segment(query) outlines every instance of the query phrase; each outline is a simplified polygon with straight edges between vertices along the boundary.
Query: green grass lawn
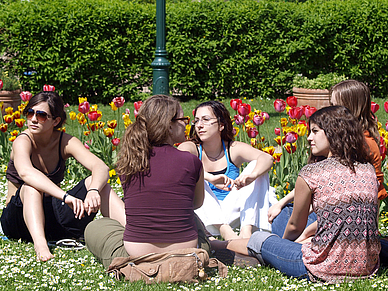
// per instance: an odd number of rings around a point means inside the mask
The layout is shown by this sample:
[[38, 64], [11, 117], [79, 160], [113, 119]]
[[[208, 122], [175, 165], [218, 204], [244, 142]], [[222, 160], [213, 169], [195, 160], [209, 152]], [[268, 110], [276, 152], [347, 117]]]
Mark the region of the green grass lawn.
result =
[[[105, 273], [102, 265], [96, 261], [92, 254], [87, 250], [75, 251], [57, 249], [53, 250], [54, 258], [47, 262], [36, 262], [33, 244], [9, 240], [0, 239], [0, 290], [127, 290], [252, 290], [380, 290], [388, 290], [388, 276], [387, 269], [380, 269], [378, 273], [370, 279], [331, 285], [319, 283], [313, 283], [284, 276], [277, 271], [268, 267], [245, 268], [229, 267], [229, 273], [227, 278], [220, 278], [214, 270], [209, 271], [209, 278], [203, 282], [192, 284], [160, 284], [149, 286], [141, 282], [131, 284], [121, 281], [117, 281]], [[273, 100], [243, 100], [247, 103], [251, 103], [252, 109], [259, 109], [269, 113], [270, 119], [264, 126], [263, 135], [267, 136], [267, 131], [270, 135], [269, 141], [275, 136], [273, 129], [279, 126], [279, 114], [273, 108]], [[3, 172], [0, 176], [0, 209], [4, 208], [6, 192], [6, 181]], [[99, 109], [103, 111], [103, 120], [117, 119], [117, 112], [111, 111], [109, 106], [100, 106]], [[192, 110], [200, 101], [192, 100], [181, 104], [185, 114], [192, 117]], [[388, 115], [383, 108], [383, 100], [373, 100], [380, 104], [380, 109], [377, 113], [377, 116], [384, 126]], [[66, 131], [77, 136], [80, 132], [69, 120]], [[128, 103], [122, 108], [129, 108], [131, 112], [131, 119], [134, 120], [133, 105]], [[120, 194], [122, 193], [120, 186], [113, 182], [114, 189]], [[231, 115], [235, 115], [229, 105], [229, 100], [224, 100], [224, 104], [230, 109]], [[387, 225], [381, 225], [380, 231], [387, 234]], [[75, 181], [66, 181], [66, 187], [70, 187]], [[76, 110], [77, 106], [70, 106], [67, 111]], [[287, 117], [283, 112], [282, 117]]]

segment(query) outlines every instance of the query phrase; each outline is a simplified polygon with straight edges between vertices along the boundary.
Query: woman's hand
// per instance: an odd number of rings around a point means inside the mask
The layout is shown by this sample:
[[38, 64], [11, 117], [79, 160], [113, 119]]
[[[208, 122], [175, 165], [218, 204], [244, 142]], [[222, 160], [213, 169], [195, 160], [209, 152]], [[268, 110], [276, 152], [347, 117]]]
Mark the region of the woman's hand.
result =
[[97, 190], [90, 189], [88, 192], [84, 201], [84, 206], [85, 210], [89, 216], [92, 212], [96, 212], [100, 209], [101, 203], [101, 198]]
[[279, 215], [283, 207], [278, 203], [276, 203], [269, 208], [268, 213], [268, 222], [272, 224], [273, 220]]
[[241, 188], [246, 186], [250, 184], [254, 181], [255, 181], [257, 177], [255, 175], [249, 174], [251, 175], [241, 175], [235, 179], [235, 187], [236, 185], [237, 189], [241, 189]]
[[231, 190], [235, 184], [235, 181], [232, 179], [223, 174], [215, 175], [209, 174], [208, 172], [206, 179], [209, 182], [219, 189], [226, 191], [231, 191]]
[[65, 198], [65, 203], [72, 209], [75, 215], [75, 218], [77, 218], [81, 219], [84, 215], [84, 202], [81, 200], [73, 196], [69, 195]]

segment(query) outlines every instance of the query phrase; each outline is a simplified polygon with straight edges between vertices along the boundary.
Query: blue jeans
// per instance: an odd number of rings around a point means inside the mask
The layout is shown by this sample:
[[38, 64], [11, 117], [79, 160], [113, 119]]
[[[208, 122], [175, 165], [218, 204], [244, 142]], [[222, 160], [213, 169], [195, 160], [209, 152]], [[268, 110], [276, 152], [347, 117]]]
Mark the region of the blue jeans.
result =
[[[283, 237], [288, 221], [291, 216], [293, 209], [293, 204], [290, 203], [285, 206], [277, 217], [273, 220], [272, 225], [272, 232], [280, 237]], [[317, 220], [317, 216], [313, 211], [308, 217], [308, 219], [306, 227]]]
[[262, 243], [258, 238], [258, 232], [255, 232], [251, 237], [248, 243], [247, 247], [250, 251], [251, 254], [258, 255], [261, 253], [261, 256], [265, 263], [270, 265], [288, 276], [290, 276], [301, 279], [306, 278], [308, 279], [308, 273], [302, 259], [302, 254], [301, 250], [302, 244], [296, 243], [287, 239], [283, 239], [276, 235], [271, 235]]

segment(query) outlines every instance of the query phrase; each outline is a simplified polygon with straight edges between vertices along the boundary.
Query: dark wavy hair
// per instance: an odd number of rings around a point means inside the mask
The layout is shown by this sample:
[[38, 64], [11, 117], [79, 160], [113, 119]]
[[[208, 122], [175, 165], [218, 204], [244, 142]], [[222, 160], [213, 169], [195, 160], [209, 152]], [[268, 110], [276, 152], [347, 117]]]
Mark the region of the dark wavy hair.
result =
[[[205, 107], [210, 107], [218, 122], [218, 124], [223, 124], [224, 128], [221, 133], [221, 139], [227, 142], [231, 142], [234, 138], [233, 131], [233, 127], [229, 112], [223, 103], [216, 101], [208, 101], [203, 103], [202, 103], [197, 106], [194, 111], [194, 118], [198, 109], [198, 108]], [[203, 143], [197, 134], [194, 126], [192, 126], [190, 132], [190, 140], [197, 144]]]
[[[338, 158], [341, 163], [349, 168], [353, 171], [355, 171], [354, 162], [365, 163], [370, 162], [369, 153], [369, 148], [366, 142], [361, 125], [346, 107], [342, 106], [328, 106], [317, 111], [309, 118], [309, 126], [311, 129], [311, 124], [314, 124], [324, 131], [330, 145], [330, 151], [333, 157]], [[322, 157], [316, 157], [310, 154], [310, 162], [314, 162], [322, 159]]]
[[149, 160], [152, 153], [152, 147], [165, 144], [171, 131], [169, 131], [172, 120], [177, 117], [180, 107], [178, 100], [172, 97], [164, 95], [154, 95], [147, 99], [140, 107], [138, 114], [134, 123], [128, 126], [124, 134], [116, 166], [117, 173], [126, 177], [124, 183], [134, 175], [147, 173], [150, 167]]
[[34, 106], [43, 102], [47, 102], [48, 105], [53, 119], [59, 117], [61, 118], [60, 122], [53, 128], [57, 129], [61, 128], [66, 121], [67, 118], [63, 101], [62, 99], [57, 92], [51, 91], [43, 91], [33, 96], [29, 101], [27, 105], [24, 109], [23, 111], [23, 115], [27, 115], [27, 113], [28, 109], [34, 107]]

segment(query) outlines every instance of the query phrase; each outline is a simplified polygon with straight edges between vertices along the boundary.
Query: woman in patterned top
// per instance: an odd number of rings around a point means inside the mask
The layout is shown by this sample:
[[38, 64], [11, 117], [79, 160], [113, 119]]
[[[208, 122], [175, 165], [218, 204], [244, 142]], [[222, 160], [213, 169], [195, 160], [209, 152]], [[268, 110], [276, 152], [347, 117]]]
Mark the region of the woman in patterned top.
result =
[[[369, 150], [364, 137], [362, 128], [356, 118], [344, 106], [330, 106], [322, 109], [313, 114], [309, 119], [310, 133], [308, 138], [311, 148], [310, 163], [301, 170], [296, 183], [294, 205], [294, 210], [286, 228], [283, 239], [276, 235], [263, 232], [254, 232], [247, 245], [247, 249], [250, 254], [257, 257], [262, 262], [271, 265], [287, 275], [302, 278], [307, 278], [313, 281], [339, 282], [346, 279], [359, 278], [364, 278], [376, 273], [379, 267], [379, 257], [380, 247], [377, 220], [378, 202], [377, 198], [378, 184], [374, 168], [369, 162]], [[301, 236], [305, 228], [309, 212], [310, 204], [317, 215], [317, 230], [311, 240], [302, 244], [294, 242]]]

